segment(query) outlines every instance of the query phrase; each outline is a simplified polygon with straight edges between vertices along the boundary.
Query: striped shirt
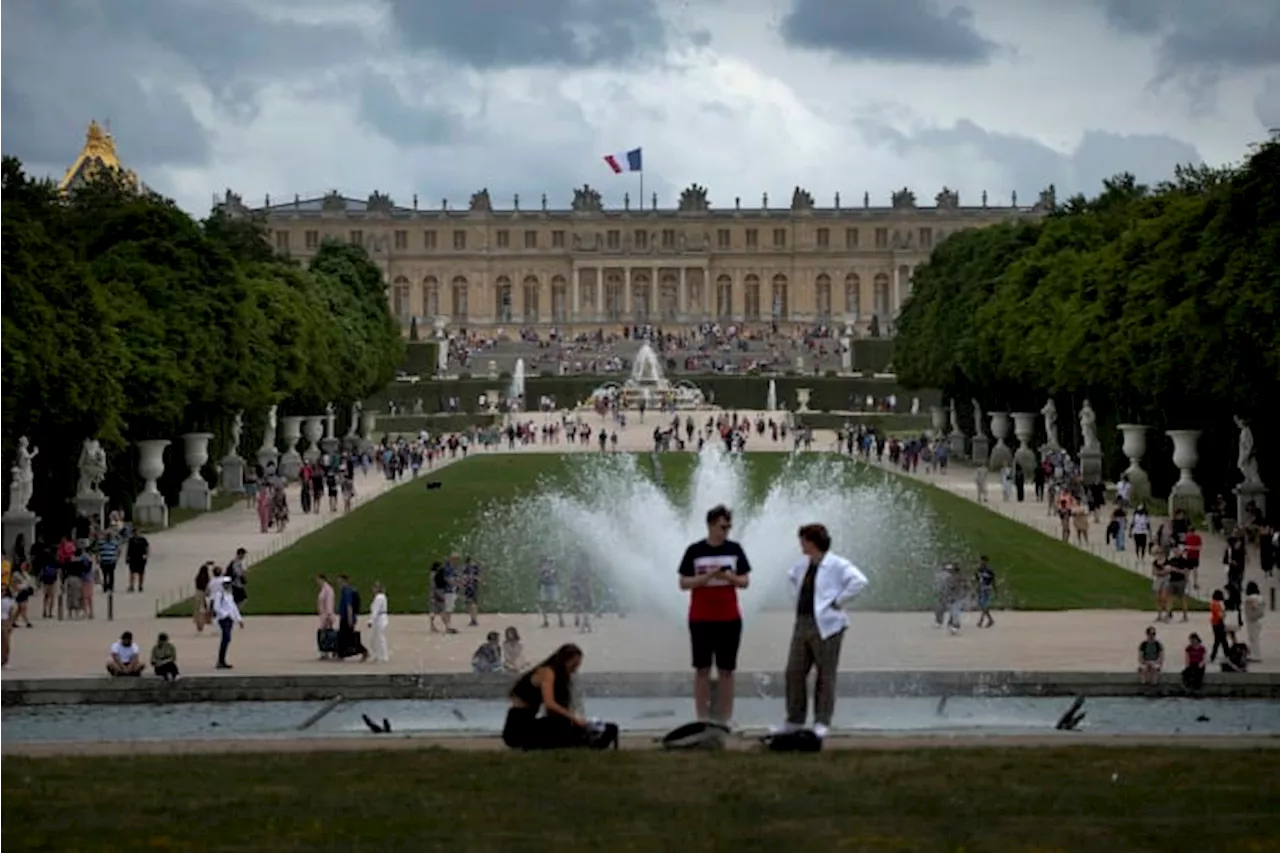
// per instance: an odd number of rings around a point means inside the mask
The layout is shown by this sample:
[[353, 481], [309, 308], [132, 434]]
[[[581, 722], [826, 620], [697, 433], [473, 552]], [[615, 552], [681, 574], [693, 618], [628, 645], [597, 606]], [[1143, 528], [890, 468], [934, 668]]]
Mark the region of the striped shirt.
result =
[[120, 545], [118, 540], [114, 537], [102, 539], [97, 545], [98, 557], [100, 564], [113, 564], [117, 563], [119, 557]]

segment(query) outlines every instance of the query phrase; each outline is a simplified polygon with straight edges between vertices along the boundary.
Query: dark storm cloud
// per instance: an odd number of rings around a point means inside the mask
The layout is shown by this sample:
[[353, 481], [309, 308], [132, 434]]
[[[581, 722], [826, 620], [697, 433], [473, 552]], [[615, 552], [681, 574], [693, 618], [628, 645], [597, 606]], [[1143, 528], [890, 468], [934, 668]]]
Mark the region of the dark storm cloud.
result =
[[1280, 74], [1267, 78], [1262, 90], [1257, 96], [1254, 103], [1255, 114], [1263, 127], [1269, 131], [1280, 130]]
[[557, 65], [579, 67], [622, 64], [665, 44], [666, 29], [653, 0], [388, 0], [397, 31], [410, 49], [428, 50], [478, 69]]
[[849, 59], [889, 62], [904, 62], [946, 65], [985, 65], [1000, 47], [978, 31], [972, 12], [965, 7], [956, 7], [946, 13], [932, 0], [794, 0], [794, 5], [782, 22], [781, 31], [786, 43], [796, 47], [830, 51]]
[[137, 168], [205, 163], [210, 153], [206, 132], [176, 87], [197, 79], [235, 119], [254, 115], [259, 88], [267, 82], [299, 76], [356, 54], [364, 48], [358, 31], [346, 27], [271, 20], [235, 0], [5, 0], [3, 114], [6, 121], [5, 150], [33, 163], [68, 163], [78, 151], [89, 118], [109, 119], [125, 160]]
[[371, 72], [360, 77], [357, 84], [358, 113], [360, 120], [391, 142], [410, 148], [431, 144], [446, 144], [460, 140], [464, 118], [450, 108], [430, 103], [413, 103], [406, 99], [387, 76]]
[[1273, 0], [1099, 0], [1108, 23], [1119, 32], [1135, 35], [1158, 37], [1162, 77], [1210, 71], [1280, 67], [1280, 3]]
[[989, 131], [968, 120], [963, 120], [948, 128], [931, 128], [909, 135], [885, 125], [863, 125], [863, 129], [874, 139], [887, 143], [904, 154], [917, 149], [924, 149], [932, 153], [955, 151], [957, 162], [972, 162], [974, 157], [1004, 168], [1010, 176], [1011, 187], [990, 187], [993, 196], [1002, 197], [1012, 189], [1017, 189], [1024, 204], [1034, 202], [1036, 192], [1053, 183], [1060, 198], [1080, 192], [1091, 197], [1099, 192], [1103, 180], [1123, 172], [1133, 173], [1139, 181], [1154, 184], [1170, 178], [1176, 165], [1203, 162], [1198, 151], [1190, 144], [1167, 135], [1128, 135], [1097, 131], [1088, 131], [1075, 150], [1065, 155], [1026, 136]]

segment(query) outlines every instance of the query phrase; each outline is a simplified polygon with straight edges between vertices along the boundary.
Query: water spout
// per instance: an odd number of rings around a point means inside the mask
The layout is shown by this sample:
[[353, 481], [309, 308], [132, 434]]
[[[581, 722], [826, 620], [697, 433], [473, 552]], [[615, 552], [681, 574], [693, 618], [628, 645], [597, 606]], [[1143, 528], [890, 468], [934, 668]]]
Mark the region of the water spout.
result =
[[777, 397], [776, 380], [770, 379], [768, 384], [766, 404], [766, 411], [777, 411]]
[[523, 358], [518, 358], [515, 363], [511, 381], [508, 390], [508, 399], [513, 400], [518, 398], [523, 401], [525, 394], [525, 364]]

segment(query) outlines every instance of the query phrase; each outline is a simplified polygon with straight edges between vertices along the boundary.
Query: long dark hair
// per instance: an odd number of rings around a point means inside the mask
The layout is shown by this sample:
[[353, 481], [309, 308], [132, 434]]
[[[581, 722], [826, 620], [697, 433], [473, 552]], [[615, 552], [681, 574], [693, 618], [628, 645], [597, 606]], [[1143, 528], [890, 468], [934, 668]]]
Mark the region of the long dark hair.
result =
[[554, 692], [556, 700], [563, 706], [567, 708], [572, 706], [572, 694], [571, 675], [569, 671], [570, 661], [583, 658], [583, 652], [576, 644], [566, 643], [560, 647], [547, 658], [533, 668], [533, 672], [544, 667], [550, 669], [554, 675]]

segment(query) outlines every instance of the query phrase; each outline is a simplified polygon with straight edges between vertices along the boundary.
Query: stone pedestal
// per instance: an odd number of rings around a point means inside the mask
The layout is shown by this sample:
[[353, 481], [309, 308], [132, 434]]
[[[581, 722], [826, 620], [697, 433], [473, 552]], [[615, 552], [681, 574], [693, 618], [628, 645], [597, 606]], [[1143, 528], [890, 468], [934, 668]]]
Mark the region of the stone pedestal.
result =
[[189, 433], [183, 435], [184, 445], [184, 459], [189, 469], [189, 476], [183, 481], [179, 496], [179, 507], [206, 512], [212, 510], [212, 493], [208, 483], [201, 473], [202, 466], [208, 461], [208, 447], [210, 440], [214, 437], [212, 433]]
[[989, 460], [989, 467], [994, 471], [998, 471], [1007, 465], [1011, 466], [1013, 462], [1013, 452], [1005, 442], [1010, 425], [1008, 412], [995, 411], [990, 413], [991, 429], [995, 442], [990, 451]]
[[1149, 477], [1140, 464], [1145, 453], [1147, 425], [1135, 424], [1120, 424], [1116, 426], [1123, 434], [1122, 449], [1130, 464], [1122, 474], [1130, 483], [1133, 503], [1137, 503], [1149, 499], [1151, 494]]
[[964, 457], [966, 450], [966, 436], [957, 430], [952, 432], [948, 437], [949, 448], [951, 457], [955, 459]]
[[1251, 518], [1247, 510], [1251, 502], [1266, 516], [1266, 497], [1268, 490], [1262, 482], [1243, 482], [1233, 489], [1237, 499], [1237, 505], [1236, 516], [1238, 524], [1243, 524]]
[[233, 494], [244, 494], [244, 483], [245, 461], [237, 455], [231, 454], [221, 460], [220, 489], [225, 492]]
[[164, 450], [172, 443], [167, 440], [145, 440], [137, 442], [139, 453], [138, 471], [144, 482], [144, 486], [137, 496], [133, 509], [133, 521], [137, 524], [153, 528], [168, 528], [168, 508], [163, 495], [159, 492], [157, 482], [164, 471]]
[[1012, 414], [1014, 421], [1014, 432], [1020, 444], [1013, 455], [1015, 465], [1021, 466], [1025, 477], [1029, 480], [1032, 476], [1034, 468], [1039, 464], [1039, 459], [1031, 444], [1035, 430], [1035, 413], [1025, 412], [1017, 412]]
[[6, 554], [12, 555], [17, 540], [20, 535], [29, 553], [35, 539], [36, 529], [40, 519], [36, 514], [28, 510], [11, 511], [0, 516], [0, 524], [2, 528], [3, 547]]
[[98, 490], [79, 492], [74, 499], [75, 507], [78, 515], [89, 519], [96, 520], [100, 527], [105, 527], [105, 508], [108, 502], [107, 496]]
[[301, 455], [308, 462], [314, 464], [321, 454], [320, 441], [324, 434], [324, 416], [310, 416], [305, 419], [303, 433], [309, 444]]
[[1103, 481], [1103, 455], [1101, 450], [1093, 448], [1085, 448], [1080, 451], [1081, 478], [1085, 485], [1095, 485]]
[[1180, 508], [1190, 516], [1203, 514], [1203, 494], [1198, 484], [1194, 481], [1193, 473], [1198, 460], [1198, 451], [1197, 444], [1201, 431], [1197, 430], [1171, 430], [1165, 432], [1174, 443], [1173, 462], [1180, 472], [1179, 480], [1172, 487], [1169, 499], [1170, 513]]
[[489, 414], [495, 414], [498, 412], [501, 398], [501, 392], [497, 389], [493, 389], [486, 392], [486, 397], [488, 404]]
[[975, 466], [987, 465], [990, 460], [990, 439], [984, 434], [980, 434], [973, 437], [971, 444], [971, 451], [972, 461]]
[[303, 459], [296, 449], [301, 437], [301, 426], [304, 418], [300, 416], [291, 416], [282, 417], [282, 431], [286, 449], [279, 459], [278, 473], [288, 481], [293, 481], [298, 479]]

